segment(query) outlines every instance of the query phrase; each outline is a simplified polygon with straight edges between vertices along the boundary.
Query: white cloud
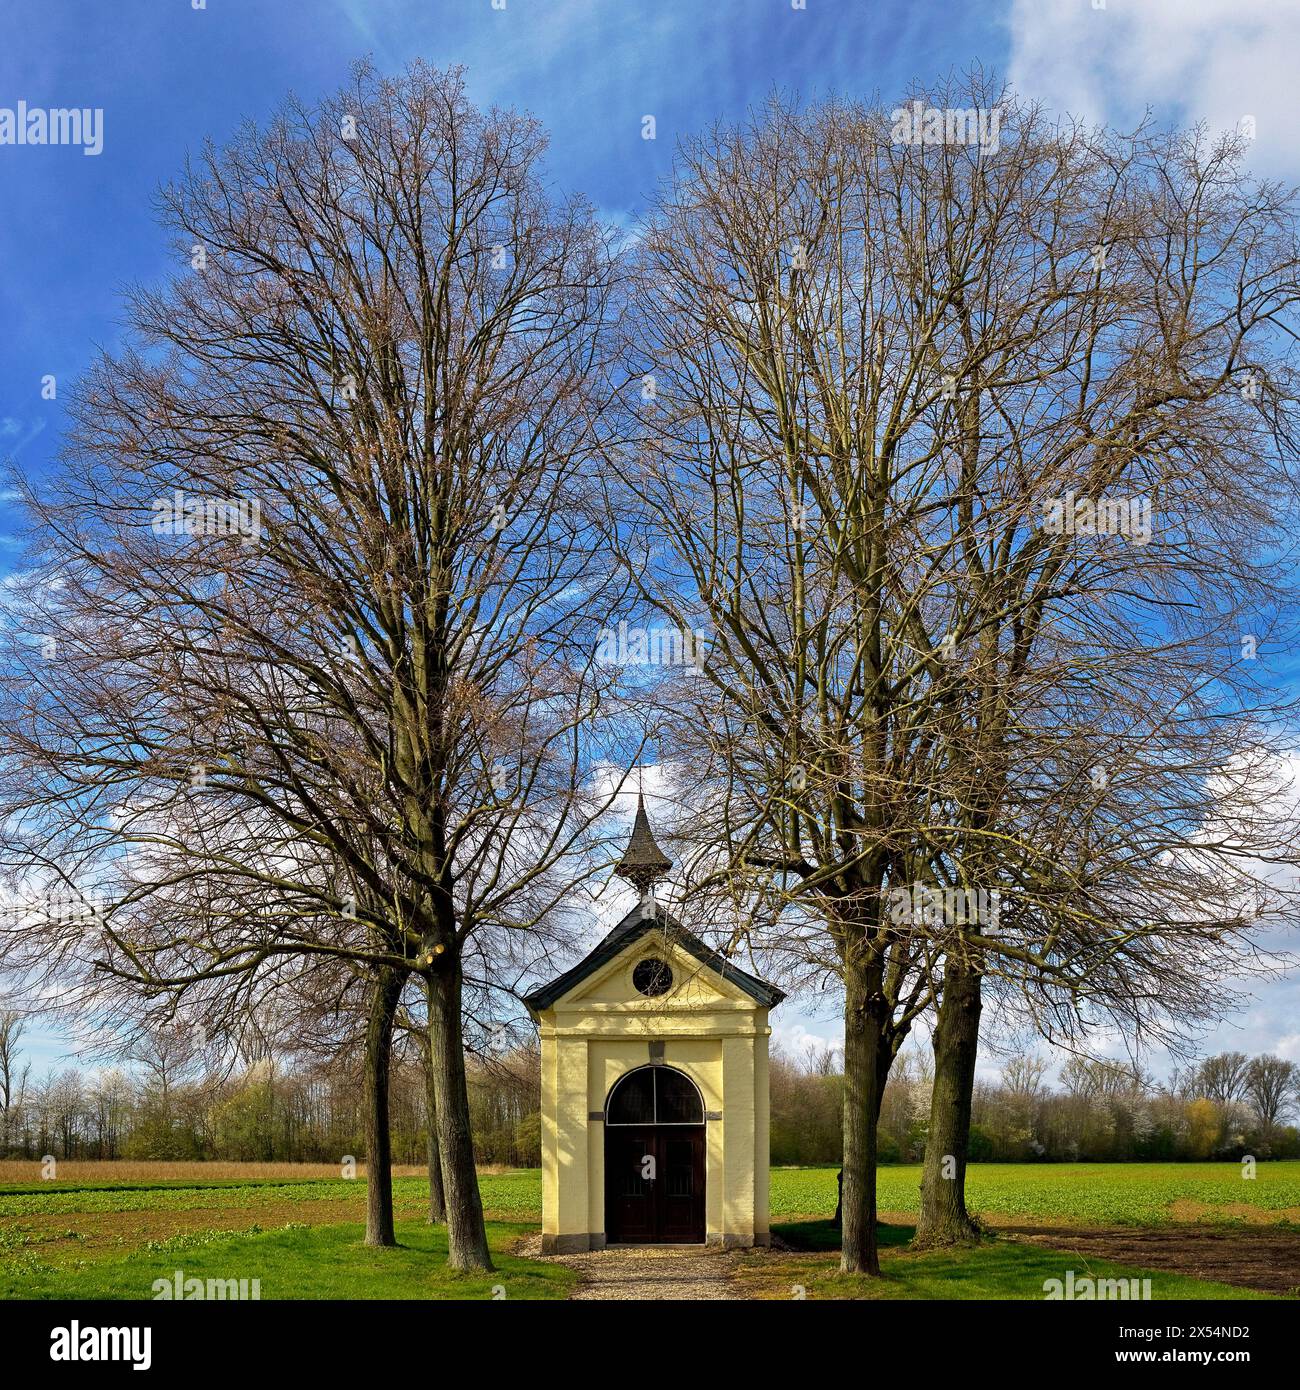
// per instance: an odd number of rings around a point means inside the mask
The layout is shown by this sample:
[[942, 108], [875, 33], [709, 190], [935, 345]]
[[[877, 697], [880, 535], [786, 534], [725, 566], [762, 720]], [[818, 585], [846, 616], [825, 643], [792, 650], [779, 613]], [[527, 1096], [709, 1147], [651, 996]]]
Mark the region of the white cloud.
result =
[[1300, 50], [1300, 0], [1106, 0], [1105, 9], [1094, 9], [1088, 0], [1013, 0], [1007, 22], [1010, 32], [1009, 81], [1022, 94], [1043, 100], [1052, 110], [1131, 127], [1149, 106], [1158, 119], [1185, 123], [1204, 120], [1215, 130], [1235, 128], [1244, 116], [1254, 116], [1257, 136], [1250, 160], [1259, 173], [1295, 176], [1300, 169], [1300, 129], [1293, 112], [1296, 55]]
[[781, 1023], [774, 1021], [772, 1025], [771, 1045], [792, 1056], [799, 1057], [824, 1052], [827, 1048], [842, 1049], [843, 1043], [842, 1025], [839, 1029], [829, 1028], [826, 1033], [814, 1033], [802, 1022]]

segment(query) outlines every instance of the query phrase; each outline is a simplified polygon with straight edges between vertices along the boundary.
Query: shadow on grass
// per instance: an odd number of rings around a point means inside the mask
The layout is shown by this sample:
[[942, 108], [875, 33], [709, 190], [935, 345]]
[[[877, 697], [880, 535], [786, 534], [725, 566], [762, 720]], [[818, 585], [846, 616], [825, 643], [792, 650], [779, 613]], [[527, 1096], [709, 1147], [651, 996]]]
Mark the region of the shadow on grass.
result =
[[[841, 1229], [829, 1220], [773, 1224], [772, 1231], [794, 1250], [805, 1251], [824, 1251], [839, 1250], [841, 1246]], [[915, 1225], [895, 1225], [877, 1224], [877, 1242], [880, 1249], [905, 1246], [915, 1235]]]

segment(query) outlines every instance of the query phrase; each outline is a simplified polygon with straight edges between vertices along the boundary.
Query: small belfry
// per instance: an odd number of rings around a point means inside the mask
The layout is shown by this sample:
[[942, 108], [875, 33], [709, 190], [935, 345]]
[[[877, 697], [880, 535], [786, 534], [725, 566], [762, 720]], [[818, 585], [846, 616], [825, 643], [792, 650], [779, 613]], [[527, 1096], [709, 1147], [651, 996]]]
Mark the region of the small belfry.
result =
[[655, 900], [654, 887], [673, 867], [653, 833], [640, 796], [631, 836], [614, 872], [637, 888], [641, 900], [577, 965], [524, 997], [540, 1028], [542, 1069], [543, 1250], [568, 1254], [618, 1244], [700, 1244], [742, 1246], [769, 1244], [769, 1185], [768, 1013], [785, 995], [707, 946]]
[[640, 891], [642, 908], [649, 916], [654, 906], [654, 885], [666, 875], [672, 867], [672, 862], [659, 847], [653, 835], [645, 808], [643, 794], [638, 794], [637, 810], [628, 846], [615, 868], [615, 873], [635, 886]]

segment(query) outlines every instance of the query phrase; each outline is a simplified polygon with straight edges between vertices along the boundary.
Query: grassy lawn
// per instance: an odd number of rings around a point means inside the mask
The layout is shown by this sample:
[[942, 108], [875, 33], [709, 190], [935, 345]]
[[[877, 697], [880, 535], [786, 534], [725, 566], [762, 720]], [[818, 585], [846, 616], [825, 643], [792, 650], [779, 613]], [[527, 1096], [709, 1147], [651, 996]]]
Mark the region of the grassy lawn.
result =
[[446, 1269], [446, 1231], [408, 1221], [397, 1226], [398, 1248], [372, 1250], [362, 1245], [363, 1225], [293, 1226], [268, 1231], [236, 1234], [214, 1232], [173, 1238], [119, 1257], [46, 1264], [36, 1252], [0, 1263], [0, 1298], [153, 1299], [155, 1279], [171, 1282], [178, 1268], [185, 1278], [259, 1280], [262, 1299], [565, 1299], [578, 1277], [560, 1265], [523, 1259], [504, 1253], [531, 1228], [493, 1222], [488, 1230], [497, 1270], [490, 1276], [461, 1276]]
[[775, 1231], [800, 1249], [775, 1261], [758, 1253], [746, 1256], [741, 1278], [753, 1297], [764, 1299], [1005, 1300], [1043, 1300], [1045, 1280], [1062, 1279], [1071, 1268], [1076, 1279], [1150, 1279], [1152, 1300], [1189, 1299], [1268, 1300], [1272, 1295], [1162, 1271], [1145, 1270], [1104, 1261], [1082, 1261], [1066, 1253], [1000, 1240], [952, 1251], [913, 1252], [905, 1247], [915, 1231], [911, 1226], [882, 1226], [880, 1233], [882, 1280], [839, 1274], [838, 1233], [825, 1222], [776, 1225]]
[[[500, 1272], [486, 1280], [467, 1280], [446, 1273], [444, 1236], [423, 1224], [428, 1193], [422, 1176], [400, 1176], [393, 1185], [401, 1248], [374, 1252], [361, 1246], [365, 1182], [317, 1175], [287, 1181], [282, 1168], [262, 1175], [255, 1164], [245, 1179], [198, 1165], [184, 1175], [172, 1164], [156, 1179], [134, 1164], [120, 1180], [111, 1165], [87, 1166], [62, 1181], [0, 1184], [0, 1298], [85, 1297], [152, 1297], [152, 1282], [182, 1269], [188, 1277], [260, 1279], [263, 1298], [481, 1298], [502, 1287], [506, 1298], [564, 1298], [576, 1276], [559, 1266], [506, 1253], [540, 1223], [540, 1173], [536, 1170], [485, 1171], [480, 1182]], [[1042, 1298], [1044, 1281], [1073, 1268], [1076, 1277], [1152, 1277], [1155, 1298], [1264, 1297], [1228, 1284], [1203, 1282], [1173, 1271], [1189, 1267], [1222, 1279], [1236, 1272], [1227, 1265], [1204, 1265], [1125, 1242], [1090, 1249], [1083, 1236], [1090, 1230], [1192, 1232], [1207, 1225], [1242, 1232], [1257, 1264], [1291, 1256], [1300, 1215], [1300, 1162], [1260, 1163], [1256, 1180], [1243, 1181], [1237, 1164], [973, 1165], [968, 1176], [969, 1203], [990, 1228], [1011, 1225], [1053, 1229], [1038, 1241], [1001, 1239], [961, 1252], [911, 1252], [908, 1217], [916, 1211], [921, 1169], [913, 1165], [880, 1170], [879, 1205], [886, 1218], [885, 1280], [878, 1285], [839, 1277], [827, 1220], [836, 1200], [834, 1167], [772, 1170], [772, 1220], [800, 1249], [794, 1253], [756, 1253], [741, 1260], [740, 1276], [757, 1297], [786, 1298], [800, 1285], [809, 1297], [962, 1298]], [[1285, 1291], [1298, 1280], [1271, 1282], [1242, 1276], [1242, 1282]], [[1165, 1268], [1148, 1271], [1123, 1262], [1151, 1259]]]

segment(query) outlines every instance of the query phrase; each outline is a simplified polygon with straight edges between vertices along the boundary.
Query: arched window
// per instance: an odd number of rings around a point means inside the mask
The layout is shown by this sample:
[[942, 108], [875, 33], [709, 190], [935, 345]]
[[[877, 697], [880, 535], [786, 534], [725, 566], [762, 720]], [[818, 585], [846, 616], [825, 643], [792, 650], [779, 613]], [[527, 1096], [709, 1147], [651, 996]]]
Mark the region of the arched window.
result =
[[685, 1074], [666, 1066], [647, 1066], [630, 1072], [616, 1083], [607, 1100], [605, 1123], [612, 1126], [690, 1125], [703, 1123], [703, 1104], [698, 1089]]

